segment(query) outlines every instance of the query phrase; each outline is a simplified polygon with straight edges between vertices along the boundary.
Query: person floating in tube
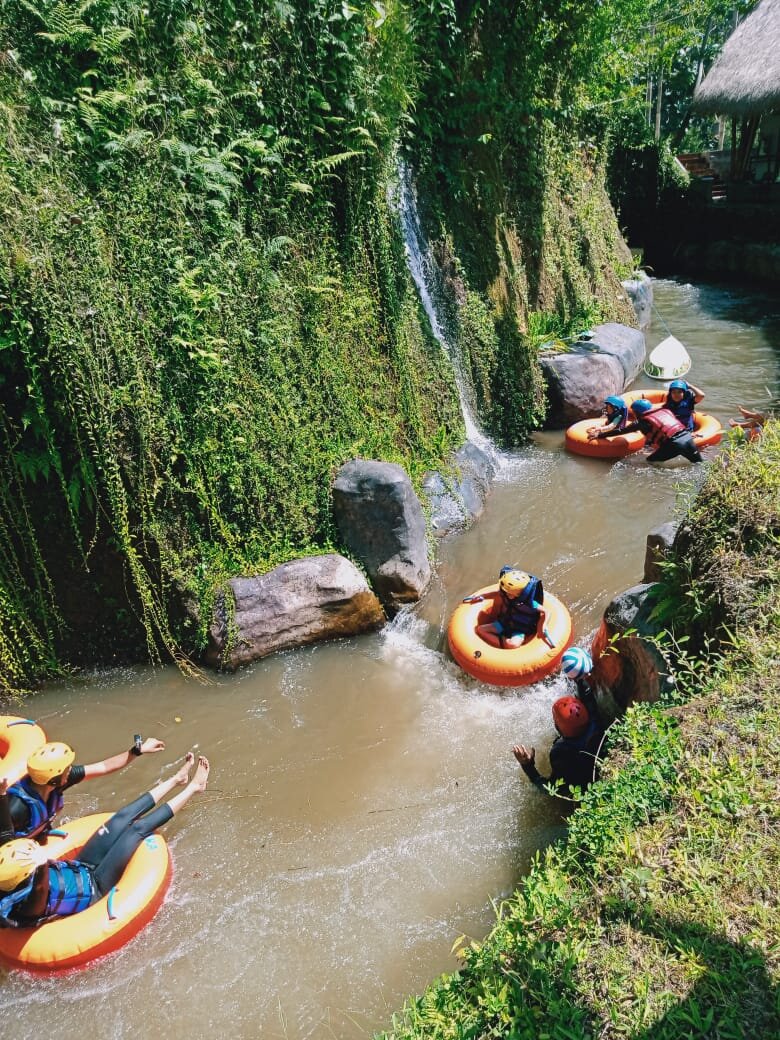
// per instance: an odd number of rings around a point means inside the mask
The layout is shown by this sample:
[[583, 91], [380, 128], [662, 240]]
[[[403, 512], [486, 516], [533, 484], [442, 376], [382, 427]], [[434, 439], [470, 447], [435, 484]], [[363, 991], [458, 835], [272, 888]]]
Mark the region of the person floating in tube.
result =
[[499, 607], [497, 615], [493, 620], [477, 627], [479, 636], [494, 647], [516, 648], [536, 637], [551, 643], [545, 631], [546, 613], [543, 606], [544, 593], [541, 580], [517, 568], [507, 565], [499, 572]]
[[604, 422], [600, 425], [595, 425], [588, 428], [587, 433], [589, 437], [605, 431], [616, 430], [622, 432], [628, 421], [628, 406], [623, 398], [615, 395], [606, 398], [604, 404]]
[[36, 749], [27, 759], [27, 775], [8, 788], [8, 803], [16, 838], [43, 838], [52, 825], [53, 818], [63, 809], [63, 791], [87, 779], [108, 775], [124, 767], [138, 756], [164, 750], [165, 742], [153, 737], [145, 739], [137, 734], [130, 749], [95, 763], [84, 765], [74, 765], [75, 753], [69, 745], [61, 742], [50, 742]]
[[[0, 927], [33, 927], [48, 920], [81, 912], [110, 892], [120, 879], [133, 855], [145, 838], [165, 824], [196, 794], [205, 791], [209, 773], [209, 761], [201, 756], [192, 780], [189, 775], [195, 757], [189, 752], [183, 766], [168, 780], [163, 781], [116, 813], [97, 830], [80, 851], [77, 860], [49, 859], [45, 846], [29, 838], [15, 838], [9, 809], [6, 780], [0, 781]], [[158, 804], [177, 785], [184, 788], [166, 803]]]
[[512, 752], [526, 775], [542, 791], [551, 785], [564, 797], [571, 797], [575, 789], [584, 792], [596, 776], [598, 764], [598, 755], [603, 739], [605, 728], [600, 719], [595, 696], [589, 681], [589, 676], [593, 666], [590, 654], [578, 647], [570, 647], [562, 657], [562, 670], [566, 676], [575, 680], [577, 687], [577, 695], [559, 697], [552, 706], [553, 719], [558, 735], [550, 750], [550, 776], [541, 775], [535, 765], [535, 748], [520, 744], [513, 746]]
[[694, 414], [695, 406], [701, 402], [705, 396], [704, 392], [697, 387], [681, 379], [676, 379], [670, 382], [666, 399], [663, 406], [670, 410], [689, 432], [694, 430]]
[[607, 430], [590, 435], [588, 439], [604, 439], [618, 434], [639, 431], [645, 435], [647, 446], [654, 449], [646, 459], [650, 463], [666, 461], [681, 455], [693, 463], [703, 462], [702, 457], [694, 442], [692, 434], [669, 409], [664, 406], [654, 407], [650, 401], [640, 398], [632, 403], [630, 408], [635, 417], [635, 421], [628, 424], [621, 430]]

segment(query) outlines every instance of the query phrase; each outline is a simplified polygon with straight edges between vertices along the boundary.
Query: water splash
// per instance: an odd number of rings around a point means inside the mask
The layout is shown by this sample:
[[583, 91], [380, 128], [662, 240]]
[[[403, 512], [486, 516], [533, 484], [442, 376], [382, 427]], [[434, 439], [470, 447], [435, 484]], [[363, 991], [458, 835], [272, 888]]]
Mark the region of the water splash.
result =
[[465, 373], [461, 356], [447, 335], [444, 322], [440, 317], [436, 302], [440, 277], [428, 243], [422, 230], [418, 212], [416, 191], [411, 168], [402, 160], [398, 162], [398, 185], [391, 191], [390, 202], [398, 212], [404, 237], [407, 260], [410, 272], [415, 283], [433, 335], [451, 362], [454, 371], [467, 438], [495, 460], [498, 455], [495, 445], [481, 430], [476, 420], [470, 382]]

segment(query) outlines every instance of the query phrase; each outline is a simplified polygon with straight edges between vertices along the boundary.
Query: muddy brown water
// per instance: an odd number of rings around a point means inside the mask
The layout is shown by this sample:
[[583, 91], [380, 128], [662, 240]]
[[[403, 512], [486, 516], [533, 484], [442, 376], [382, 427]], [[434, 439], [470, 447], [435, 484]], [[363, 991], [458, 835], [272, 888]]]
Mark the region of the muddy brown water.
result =
[[[71, 816], [117, 807], [175, 766], [190, 747], [211, 756], [210, 790], [167, 826], [176, 871], [166, 903], [151, 925], [123, 950], [79, 972], [48, 978], [0, 972], [0, 1036], [21, 1040], [94, 1037], [358, 1038], [386, 1027], [407, 994], [421, 991], [439, 972], [457, 967], [450, 948], [459, 935], [484, 936], [495, 917], [491, 903], [511, 892], [535, 852], [562, 833], [562, 822], [553, 804], [523, 780], [509, 750], [518, 739], [537, 745], [542, 763], [553, 736], [549, 705], [566, 687], [560, 676], [525, 689], [498, 692], [465, 678], [443, 649], [446, 621], [458, 598], [493, 579], [502, 562], [516, 562], [536, 573], [571, 608], [577, 640], [587, 642], [611, 596], [641, 579], [646, 532], [672, 516], [699, 477], [691, 467], [655, 471], [636, 457], [611, 464], [564, 454], [561, 433], [547, 433], [505, 464], [483, 515], [470, 531], [440, 545], [435, 583], [421, 605], [379, 634], [280, 654], [205, 688], [186, 682], [173, 669], [113, 671], [50, 687], [23, 707], [41, 721], [51, 738], [73, 742], [79, 761], [94, 761], [128, 746], [136, 730], [166, 739], [166, 752], [139, 760], [123, 772], [69, 791], [66, 809]], [[759, 407], [778, 387], [780, 303], [764, 293], [672, 282], [656, 283], [656, 307], [694, 359], [690, 379], [707, 391], [706, 409], [725, 421], [739, 403]], [[651, 347], [668, 333], [657, 319], [647, 338]]]

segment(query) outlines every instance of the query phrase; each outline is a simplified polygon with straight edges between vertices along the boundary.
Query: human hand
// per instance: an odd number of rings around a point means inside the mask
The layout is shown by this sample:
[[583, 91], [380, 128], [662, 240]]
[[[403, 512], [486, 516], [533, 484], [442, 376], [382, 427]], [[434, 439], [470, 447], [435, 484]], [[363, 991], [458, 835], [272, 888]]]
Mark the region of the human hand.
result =
[[515, 745], [512, 749], [515, 758], [521, 766], [534, 764], [535, 760], [535, 747], [527, 748], [523, 745]]
[[165, 743], [157, 738], [150, 737], [145, 739], [141, 745], [140, 752], [141, 754], [152, 753], [162, 751], [165, 749]]
[[0, 797], [6, 794], [8, 790], [9, 786], [9, 782], [7, 778], [2, 778], [0, 781]]

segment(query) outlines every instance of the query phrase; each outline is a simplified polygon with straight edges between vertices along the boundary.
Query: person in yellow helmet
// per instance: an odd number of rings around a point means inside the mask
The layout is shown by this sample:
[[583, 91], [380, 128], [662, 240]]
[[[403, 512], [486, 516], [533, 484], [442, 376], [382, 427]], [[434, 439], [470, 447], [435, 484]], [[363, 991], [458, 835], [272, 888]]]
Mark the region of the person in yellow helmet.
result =
[[543, 607], [543, 589], [541, 580], [515, 567], [507, 565], [502, 568], [499, 574], [499, 608], [496, 617], [488, 623], [478, 626], [477, 632], [485, 641], [494, 646], [505, 648], [517, 647], [535, 637], [545, 638], [546, 613]]
[[16, 837], [41, 838], [51, 827], [53, 820], [63, 807], [63, 791], [84, 780], [107, 775], [123, 768], [137, 756], [164, 750], [164, 741], [151, 737], [144, 740], [137, 734], [130, 749], [95, 763], [74, 766], [75, 754], [70, 745], [60, 742], [50, 742], [36, 749], [27, 760], [27, 775], [8, 789], [9, 807]]
[[[133, 855], [143, 840], [167, 822], [196, 794], [205, 791], [209, 774], [209, 761], [201, 755], [192, 780], [189, 775], [195, 757], [188, 752], [183, 766], [170, 778], [161, 782], [115, 814], [93, 834], [80, 851], [77, 860], [49, 859], [45, 847], [30, 838], [15, 838], [9, 810], [6, 780], [0, 780], [0, 927], [33, 927], [47, 920], [81, 912], [110, 892], [119, 881]], [[165, 802], [161, 802], [177, 784], [184, 789]]]

